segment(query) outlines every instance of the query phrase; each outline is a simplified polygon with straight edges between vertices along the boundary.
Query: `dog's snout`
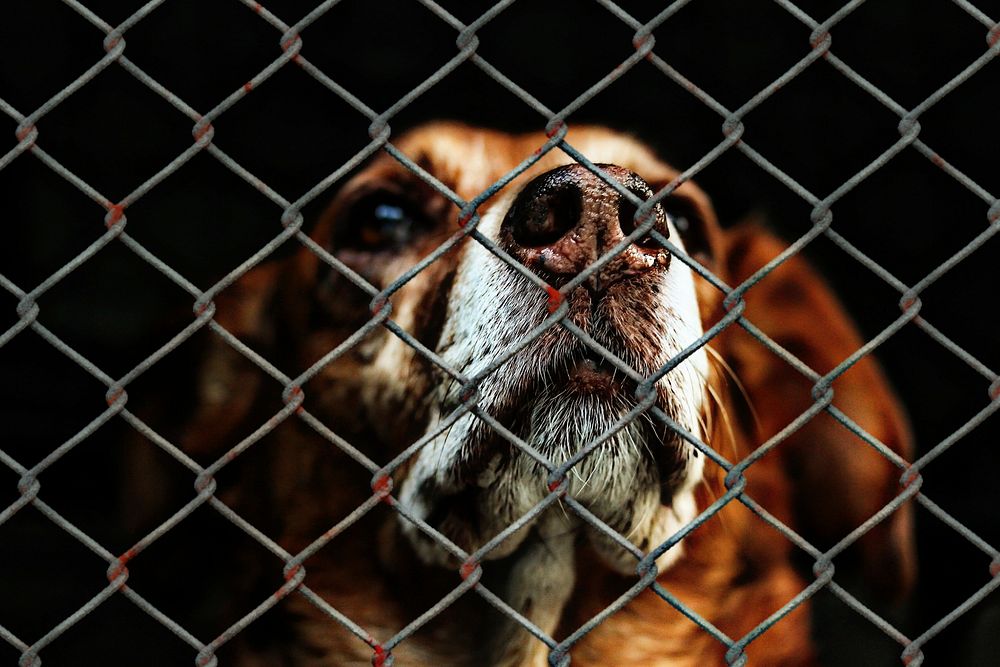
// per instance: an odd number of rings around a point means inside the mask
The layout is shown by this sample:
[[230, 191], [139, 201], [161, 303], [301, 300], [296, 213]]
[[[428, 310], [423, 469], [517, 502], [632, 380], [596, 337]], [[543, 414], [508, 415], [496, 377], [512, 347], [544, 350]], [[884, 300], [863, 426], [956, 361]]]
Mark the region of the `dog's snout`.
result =
[[[552, 169], [530, 181], [517, 196], [508, 211], [501, 228], [501, 237], [512, 254], [531, 268], [544, 270], [552, 274], [567, 276], [578, 274], [614, 248], [636, 229], [637, 206], [599, 176], [581, 165], [575, 164]], [[670, 255], [647, 233], [626, 247], [602, 269], [602, 281], [668, 264]], [[642, 201], [654, 194], [649, 185], [634, 172], [616, 165], [600, 164], [601, 169]], [[653, 228], [665, 237], [669, 235], [666, 214], [658, 203], [649, 213], [654, 217]]]

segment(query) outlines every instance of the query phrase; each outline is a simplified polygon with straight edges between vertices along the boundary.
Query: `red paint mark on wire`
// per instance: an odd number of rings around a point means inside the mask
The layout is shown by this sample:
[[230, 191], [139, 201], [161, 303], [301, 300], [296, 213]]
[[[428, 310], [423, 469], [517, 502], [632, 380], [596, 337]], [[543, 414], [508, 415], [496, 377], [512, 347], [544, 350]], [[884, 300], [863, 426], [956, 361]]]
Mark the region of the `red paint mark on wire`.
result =
[[563, 300], [562, 294], [557, 290], [551, 286], [546, 286], [546, 291], [548, 295], [548, 309], [549, 313], [554, 313], [560, 306]]

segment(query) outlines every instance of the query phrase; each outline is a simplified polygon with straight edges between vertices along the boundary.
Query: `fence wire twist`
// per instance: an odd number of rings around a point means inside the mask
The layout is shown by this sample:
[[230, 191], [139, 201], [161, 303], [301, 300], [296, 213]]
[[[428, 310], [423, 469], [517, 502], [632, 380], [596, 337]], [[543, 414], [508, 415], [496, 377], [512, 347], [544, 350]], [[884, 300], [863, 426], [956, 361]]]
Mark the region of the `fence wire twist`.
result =
[[[455, 57], [383, 112], [375, 111], [304, 57], [302, 32], [339, 2], [327, 0], [290, 26], [260, 3], [239, 0], [278, 32], [279, 53], [270, 64], [204, 114], [196, 110], [126, 57], [126, 33], [165, 2], [152, 0], [114, 27], [77, 0], [62, 1], [104, 34], [104, 56], [38, 108], [25, 115], [0, 98], [0, 110], [17, 122], [16, 145], [0, 158], [0, 171], [28, 152], [95, 202], [104, 212], [105, 230], [83, 251], [35, 287], [26, 290], [0, 274], [0, 286], [18, 299], [16, 324], [0, 335], [0, 348], [29, 329], [106, 386], [107, 409], [30, 469], [0, 449], [0, 462], [20, 476], [17, 500], [0, 512], [0, 526], [29, 504], [107, 563], [107, 586], [41, 637], [28, 642], [0, 625], [0, 637], [21, 652], [20, 667], [38, 667], [43, 649], [112, 596], [122, 595], [194, 649], [198, 666], [217, 665], [217, 650], [288, 595], [298, 594], [371, 647], [374, 665], [392, 665], [394, 648], [465, 593], [475, 592], [550, 648], [550, 665], [565, 666], [573, 644], [648, 588], [725, 646], [729, 665], [746, 665], [745, 647], [823, 587], [902, 646], [901, 659], [914, 667], [923, 663], [922, 646], [1000, 585], [1000, 552], [921, 492], [922, 470], [1000, 407], [1000, 376], [921, 316], [921, 293], [1000, 231], [1000, 200], [921, 141], [919, 117], [997, 56], [1000, 46], [1000, 25], [966, 0], [952, 1], [986, 29], [986, 48], [982, 55], [915, 107], [907, 110], [832, 52], [832, 29], [864, 2], [855, 0], [820, 22], [788, 0], [774, 1], [809, 30], [807, 54], [735, 111], [726, 107], [656, 54], [654, 31], [691, 0], [677, 0], [645, 24], [609, 0], [593, 0], [634, 31], [634, 53], [562, 109], [550, 110], [477, 53], [478, 31], [516, 1], [503, 0], [467, 26], [432, 0], [417, 0], [457, 32]], [[811, 226], [781, 254], [740, 285], [728, 286], [652, 230], [652, 216], [616, 247], [557, 291], [477, 231], [478, 206], [554, 149], [584, 165], [638, 207], [640, 216], [728, 151], [737, 150], [811, 206]], [[633, 241], [650, 232], [678, 258], [724, 293], [727, 316], [651, 377], [642, 377], [568, 320], [564, 296]], [[477, 406], [476, 384], [552, 326], [563, 326], [639, 385], [637, 406], [606, 432], [559, 466], [551, 462]], [[418, 273], [469, 236], [547, 293], [551, 315], [516, 346], [473, 378], [462, 375], [393, 321], [389, 298]], [[643, 411], [662, 421], [726, 471], [726, 493], [669, 539], [645, 554], [567, 494], [567, 472]], [[391, 475], [416, 452], [466, 413], [473, 413], [506, 440], [549, 470], [549, 496], [473, 554], [465, 552], [395, 499]], [[693, 352], [734, 324], [813, 382], [814, 405], [742, 461], [729, 461], [653, 405], [653, 385]], [[389, 154], [461, 209], [461, 230], [385, 289], [380, 291], [304, 234], [301, 210], [379, 150]], [[385, 466], [371, 460], [303, 407], [303, 384], [377, 328], [385, 328], [465, 387], [464, 402], [434, 428]], [[729, 637], [658, 584], [655, 560], [731, 502], [740, 502], [814, 560], [815, 581], [743, 637]], [[296, 378], [289, 377], [213, 319], [215, 297], [292, 237], [371, 296], [371, 321]], [[494, 548], [557, 501], [635, 556], [638, 581], [614, 602], [560, 642], [552, 638], [483, 585], [481, 560]], [[900, 495], [829, 550], [820, 551], [747, 495], [744, 471], [820, 412], [826, 412], [900, 469]], [[648, 201], [641, 201], [566, 142], [568, 117], [644, 59], [722, 118], [722, 140]], [[391, 119], [466, 61], [473, 64], [539, 114], [550, 138], [537, 151], [475, 198], [466, 202], [391, 144]], [[984, 378], [990, 402], [978, 414], [911, 464], [901, 458], [832, 405], [834, 380], [911, 322]], [[819, 375], [743, 317], [743, 295], [772, 271], [822, 235], [900, 294], [898, 318], [830, 372]], [[911, 498], [991, 558], [989, 582], [917, 637], [907, 636], [834, 582], [834, 558]], [[459, 560], [461, 583], [393, 637], [378, 638], [333, 607], [305, 583], [304, 561], [381, 503], [387, 503]], [[372, 496], [300, 552], [292, 555], [215, 496], [217, 473], [285, 420], [295, 416], [372, 473]], [[211, 330], [283, 388], [284, 407], [213, 463], [204, 468], [127, 409], [128, 385], [203, 327]], [[196, 494], [188, 503], [123, 553], [114, 554], [39, 498], [41, 473], [116, 416], [124, 420], [193, 473]], [[914, 285], [904, 283], [834, 230], [832, 205], [908, 147], [916, 151], [984, 202], [988, 224], [979, 235]], [[119, 379], [107, 374], [38, 321], [39, 298], [109, 244], [120, 243], [192, 296], [194, 320]], [[213, 143], [215, 121], [291, 62], [369, 120], [369, 144], [293, 202], [285, 198]], [[284, 584], [217, 637], [204, 641], [191, 633], [128, 585], [130, 561], [204, 504], [211, 508], [283, 562]], [[203, 151], [283, 209], [273, 238], [210, 288], [203, 291], [126, 232], [128, 208]], [[193, 144], [118, 202], [107, 198], [41, 148], [43, 118], [108, 67], [119, 66], [192, 121]], [[875, 159], [825, 196], [816, 195], [743, 140], [745, 117], [782, 87], [821, 59], [899, 118], [898, 135]]]

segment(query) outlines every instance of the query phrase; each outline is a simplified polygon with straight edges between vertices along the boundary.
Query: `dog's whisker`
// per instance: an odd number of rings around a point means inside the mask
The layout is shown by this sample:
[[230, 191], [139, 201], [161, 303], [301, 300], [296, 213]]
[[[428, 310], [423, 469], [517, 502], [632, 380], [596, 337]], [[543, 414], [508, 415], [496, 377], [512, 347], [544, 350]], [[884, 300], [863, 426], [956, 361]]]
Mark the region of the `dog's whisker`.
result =
[[742, 381], [727, 361], [710, 345], [703, 346], [709, 357], [724, 373], [727, 378], [732, 381], [746, 405], [748, 409], [756, 431], [760, 432], [761, 426], [761, 422], [757, 411], [755, 405]]

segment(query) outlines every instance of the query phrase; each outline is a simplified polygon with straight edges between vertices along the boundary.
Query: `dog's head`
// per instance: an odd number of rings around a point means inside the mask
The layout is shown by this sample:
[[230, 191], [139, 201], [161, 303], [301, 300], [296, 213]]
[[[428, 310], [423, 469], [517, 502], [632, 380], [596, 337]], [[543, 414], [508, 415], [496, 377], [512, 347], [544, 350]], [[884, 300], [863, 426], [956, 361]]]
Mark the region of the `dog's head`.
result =
[[[345, 185], [310, 236], [334, 258], [333, 266], [305, 248], [288, 267], [262, 267], [220, 296], [219, 321], [239, 335], [296, 352], [301, 369], [322, 362], [305, 389], [307, 404], [337, 431], [378, 461], [410, 453], [394, 480], [399, 499], [411, 512], [466, 551], [476, 550], [526, 514], [550, 493], [554, 480], [547, 464], [558, 466], [589, 450], [566, 474], [567, 493], [642, 551], [658, 545], [697, 515], [695, 488], [703, 478], [704, 457], [678, 430], [712, 445], [721, 423], [733, 436], [728, 414], [709, 427], [725, 381], [698, 338], [721, 314], [721, 292], [660, 243], [660, 237], [735, 285], [754, 271], [747, 261], [769, 262], [782, 246], [759, 248], [762, 235], [721, 231], [706, 195], [686, 181], [644, 215], [638, 206], [679, 175], [636, 140], [601, 128], [571, 129], [567, 141], [601, 169], [598, 175], [554, 149], [478, 207], [478, 220], [468, 218], [440, 192], [450, 190], [466, 201], [475, 199], [546, 142], [544, 135], [511, 135], [452, 124], [437, 124], [412, 131], [395, 144], [425, 172], [423, 178], [385, 154]], [[776, 306], [795, 315], [779, 322], [804, 360], [830, 368], [860, 345], [850, 324], [811, 271], [795, 259], [757, 292], [799, 295]], [[845, 437], [812, 431], [810, 442], [833, 440], [818, 479], [866, 479], [865, 499], [831, 520], [828, 500], [818, 495], [804, 500], [805, 514], [823, 515], [832, 536], [857, 525], [892, 497], [896, 472], [872, 452], [847, 456]], [[787, 398], [796, 371], [772, 355], [720, 337], [711, 343], [748, 375], [741, 392], [753, 402], [769, 405], [758, 439], [779, 431], [813, 400], [805, 383], [800, 398]], [[906, 428], [875, 366], [865, 359], [855, 370], [857, 390], [883, 406], [860, 419], [861, 426], [899, 452], [907, 448]], [[192, 430], [212, 432], [247, 414], [252, 387], [224, 362], [207, 376], [214, 401]], [[604, 532], [576, 524], [607, 563], [622, 570], [635, 565]], [[408, 540], [426, 562], [447, 563], [447, 551], [407, 520], [400, 519]], [[514, 551], [540, 522], [527, 521], [485, 555], [496, 559]], [[657, 564], [669, 567], [681, 551], [668, 550]], [[392, 295], [383, 304], [365, 284]], [[896, 551], [907, 557], [906, 539], [899, 537]], [[388, 313], [387, 327], [369, 323]], [[427, 175], [445, 187], [428, 185]]]
[[[405, 420], [411, 438], [428, 434], [426, 444], [414, 454], [401, 481], [400, 501], [465, 550], [474, 550], [519, 519], [550, 493], [551, 478], [540, 458], [559, 466], [608, 432], [613, 432], [569, 471], [567, 492], [644, 550], [653, 547], [695, 516], [691, 488], [702, 478], [700, 453], [664, 424], [643, 413], [631, 420], [639, 384], [690, 347], [703, 332], [693, 272], [648, 233], [626, 243], [636, 226], [637, 206], [678, 175], [635, 141], [601, 129], [580, 129], [569, 140], [602, 168], [603, 179], [556, 150], [481, 206], [476, 234], [489, 243], [467, 238], [393, 293], [391, 319], [437, 356], [441, 366], [398, 337], [381, 332], [358, 376], [359, 389], [376, 424], [384, 425], [383, 441], [410, 444], [395, 432]], [[316, 236], [339, 259], [383, 290], [447, 238], [462, 239], [459, 210], [412, 172], [387, 156], [345, 186]], [[464, 199], [474, 198], [537, 148], [537, 137], [516, 137], [455, 126], [434, 126], [409, 134], [398, 146], [419, 165]], [[709, 369], [704, 349], [693, 349], [689, 356], [650, 388], [653, 404], [683, 428], [697, 436]], [[704, 253], [716, 225], [705, 196], [687, 183], [651, 210], [652, 229], [679, 247]], [[347, 280], [336, 270], [322, 269], [319, 307], [341, 313]], [[446, 552], [407, 521], [404, 528], [426, 560], [441, 560]], [[542, 327], [562, 300], [552, 290], [564, 291], [565, 319], [586, 336], [586, 342], [562, 325]], [[530, 522], [487, 555], [495, 558], [510, 553], [531, 530]], [[357, 301], [356, 323], [371, 317], [369, 298]], [[455, 411], [472, 397], [480, 416]], [[536, 454], [525, 453], [511, 443], [511, 435], [523, 440]], [[615, 560], [611, 542], [597, 538], [594, 543]], [[592, 266], [619, 245], [622, 250], [599, 267]]]

